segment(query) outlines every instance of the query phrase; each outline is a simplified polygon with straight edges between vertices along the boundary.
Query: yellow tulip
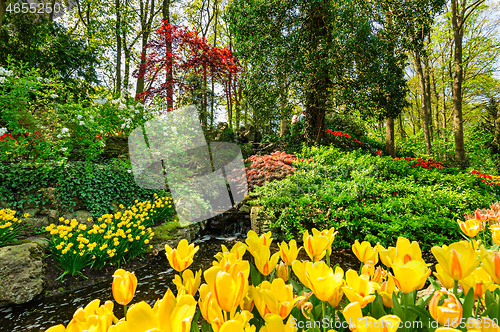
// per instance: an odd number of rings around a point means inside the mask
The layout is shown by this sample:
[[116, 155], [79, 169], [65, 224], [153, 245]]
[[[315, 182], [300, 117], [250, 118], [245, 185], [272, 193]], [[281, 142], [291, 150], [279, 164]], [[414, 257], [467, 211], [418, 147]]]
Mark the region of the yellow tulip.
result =
[[64, 332], [66, 331], [66, 327], [65, 329], [64, 325], [60, 324], [59, 325], [53, 326], [46, 330], [45, 332]]
[[289, 314], [298, 301], [303, 299], [303, 297], [294, 297], [292, 285], [286, 285], [282, 278], [275, 278], [272, 283], [264, 281], [258, 286], [253, 288], [253, 293], [255, 305], [260, 313], [261, 317], [265, 318], [267, 314], [278, 314], [282, 319], [286, 319]]
[[482, 265], [491, 278], [495, 283], [500, 284], [500, 253], [497, 251], [487, 250], [481, 245], [481, 259]]
[[66, 328], [66, 332], [79, 332], [84, 330], [101, 331], [106, 331], [112, 325], [113, 317], [113, 310], [114, 304], [110, 301], [106, 301], [105, 304], [100, 306], [100, 299], [95, 299], [88, 304], [85, 308], [80, 308], [76, 310], [71, 321]]
[[186, 239], [182, 239], [179, 243], [176, 249], [172, 249], [168, 244], [165, 245], [165, 249], [167, 258], [172, 268], [174, 268], [177, 272], [181, 272], [187, 268], [192, 264], [194, 256], [199, 249], [199, 246], [194, 247], [194, 244], [189, 244]]
[[327, 255], [330, 256], [331, 256], [332, 250], [332, 245], [335, 238], [335, 235], [339, 232], [336, 232], [334, 227], [332, 227], [329, 229], [321, 231], [321, 234], [329, 239], [329, 242], [327, 248]]
[[314, 228], [312, 230], [312, 235], [309, 235], [309, 233], [307, 230], [303, 235], [304, 248], [309, 257], [315, 262], [321, 260], [326, 254], [329, 247], [333, 241], [332, 238]]
[[201, 283], [201, 278], [202, 270], [197, 271], [195, 276], [191, 270], [187, 269], [182, 274], [182, 279], [179, 275], [175, 275], [173, 282], [176, 286], [179, 293], [183, 288], [187, 294], [194, 296], [198, 290]]
[[279, 253], [276, 253], [271, 256], [269, 247], [261, 247], [258, 252], [251, 252], [254, 257], [255, 264], [260, 273], [265, 276], [269, 275], [275, 268], [279, 260]]
[[388, 279], [384, 282], [382, 284], [380, 288], [380, 292], [378, 293], [382, 296], [384, 306], [391, 308], [393, 307], [393, 303], [392, 298], [393, 293], [398, 293], [395, 282], [394, 278], [392, 275], [388, 275]]
[[469, 294], [468, 293], [471, 288], [474, 290], [474, 294], [475, 300], [482, 298], [488, 289], [490, 285], [492, 285], [491, 279], [489, 275], [483, 267], [479, 267], [472, 274], [465, 278], [459, 281], [463, 289], [464, 294]]
[[207, 284], [202, 284], [199, 290], [200, 297], [198, 301], [201, 313], [204, 319], [211, 324], [216, 324], [214, 325], [220, 326], [226, 321], [227, 316], [223, 313], [216, 300], [211, 293]]
[[247, 233], [247, 237], [245, 241], [248, 247], [248, 249], [251, 253], [254, 252], [259, 252], [263, 246], [269, 248], [272, 242], [273, 238], [271, 238], [272, 233], [270, 232], [263, 234], [259, 237], [253, 230], [251, 230]]
[[364, 241], [360, 244], [358, 240], [355, 240], [355, 242], [352, 246], [352, 250], [360, 262], [364, 263], [368, 261], [371, 261], [375, 264], [373, 265], [377, 264], [378, 260], [378, 253], [376, 249], [372, 248], [371, 244], [367, 241]]
[[[205, 279], [210, 291], [213, 295], [221, 309], [227, 312], [232, 312], [239, 305], [246, 294], [247, 294], [248, 286], [249, 268], [242, 271], [240, 266], [236, 264], [232, 264], [227, 270], [225, 270], [219, 266], [213, 266], [204, 272]], [[242, 263], [247, 263], [249, 262], [243, 261]]]
[[249, 321], [253, 318], [253, 314], [248, 311], [242, 311], [241, 313], [237, 313], [230, 319], [221, 321], [221, 323], [217, 322], [212, 322], [211, 325], [214, 332], [226, 331], [227, 332], [237, 331], [250, 332], [255, 332], [255, 326], [249, 325]]
[[[453, 327], [453, 328], [457, 327], [460, 323], [462, 318], [462, 306], [459, 300], [451, 292], [440, 290], [434, 293], [429, 303], [429, 311], [432, 317], [439, 322], [439, 324]], [[443, 295], [447, 295], [448, 297], [441, 306], [439, 302]]]
[[482, 227], [481, 223], [477, 220], [473, 219], [465, 221], [463, 221], [457, 220], [458, 223], [461, 230], [469, 237], [474, 237], [478, 234]]
[[412, 260], [403, 265], [394, 265], [392, 266], [395, 277], [395, 281], [398, 288], [404, 293], [408, 293], [414, 290], [420, 290], [424, 286], [428, 276], [431, 274], [431, 271], [426, 265], [423, 261], [417, 260]]
[[468, 318], [466, 324], [467, 331], [489, 332], [500, 332], [500, 328], [497, 321], [487, 317], [482, 316], [480, 319]]
[[292, 327], [292, 320], [294, 320], [294, 316], [290, 315], [287, 321], [287, 323], [283, 324], [283, 319], [278, 315], [274, 314], [270, 314], [265, 317], [265, 326], [264, 326], [258, 331], [261, 332], [291, 332], [298, 331], [298, 327]]
[[380, 289], [379, 284], [369, 281], [369, 277], [365, 275], [359, 276], [357, 272], [353, 270], [348, 270], [346, 273], [346, 285], [342, 288], [346, 296], [350, 302], [358, 302], [363, 309], [368, 303], [373, 302], [376, 297], [375, 292]]
[[253, 291], [253, 287], [250, 287], [248, 290], [247, 295], [245, 296], [240, 304], [240, 309], [243, 310], [252, 311], [254, 307], [254, 300]]
[[322, 301], [327, 301], [335, 295], [336, 288], [343, 283], [343, 271], [339, 266], [335, 270], [335, 274], [332, 268], [328, 266], [322, 261], [318, 261], [314, 263], [308, 262], [300, 262], [296, 260], [292, 265], [292, 268], [295, 274], [304, 285], [312, 290], [316, 297]]
[[281, 262], [278, 266], [277, 271], [276, 273], [277, 277], [282, 279], [286, 282], [288, 282], [289, 278], [288, 270], [288, 266], [283, 262]]
[[378, 251], [382, 263], [388, 267], [392, 267], [392, 265], [396, 263], [402, 265], [412, 260], [419, 260], [423, 261], [422, 256], [421, 250], [419, 244], [415, 241], [411, 242], [407, 239], [403, 237], [399, 237], [396, 244], [396, 247], [390, 247], [386, 249], [382, 246], [378, 244], [376, 248]]
[[349, 329], [352, 331], [363, 332], [397, 332], [399, 322], [401, 322], [400, 318], [394, 315], [386, 315], [377, 320], [375, 318], [367, 316], [368, 317], [363, 317], [360, 304], [357, 302], [352, 302], [345, 307], [343, 311], [343, 315], [349, 325]]
[[284, 241], [280, 244], [282, 245], [277, 244], [280, 249], [279, 254], [284, 263], [288, 266], [291, 266], [293, 262], [297, 259], [297, 256], [299, 252], [302, 247], [297, 248], [297, 244], [295, 240], [292, 239], [289, 243], [289, 245]]
[[[448, 327], [439, 327], [434, 331], [437, 332], [462, 332], [461, 330]], [[470, 331], [469, 329], [468, 331]]]
[[492, 235], [492, 239], [495, 244], [500, 245], [500, 226], [496, 225], [493, 225], [490, 227]]
[[431, 250], [436, 259], [442, 267], [445, 272], [456, 281], [466, 278], [469, 275], [476, 269], [479, 264], [479, 258], [471, 246], [457, 241], [449, 246], [444, 245], [443, 247], [434, 246]]
[[226, 258], [234, 256], [234, 260], [241, 260], [243, 257], [247, 249], [246, 245], [238, 241], [233, 246], [231, 250], [228, 250], [226, 246], [222, 245], [222, 252], [216, 253], [215, 257], [219, 263], [220, 262], [222, 258], [226, 257]]
[[434, 267], [436, 267], [436, 272], [433, 273], [438, 279], [445, 288], [450, 289], [454, 288], [455, 284], [455, 282], [451, 276], [450, 276], [445, 272], [440, 264], [438, 264]]
[[116, 300], [116, 302], [122, 305], [126, 305], [131, 302], [135, 294], [136, 289], [137, 285], [137, 279], [134, 272], [131, 273], [122, 269], [117, 269], [113, 275], [112, 291], [114, 299]]

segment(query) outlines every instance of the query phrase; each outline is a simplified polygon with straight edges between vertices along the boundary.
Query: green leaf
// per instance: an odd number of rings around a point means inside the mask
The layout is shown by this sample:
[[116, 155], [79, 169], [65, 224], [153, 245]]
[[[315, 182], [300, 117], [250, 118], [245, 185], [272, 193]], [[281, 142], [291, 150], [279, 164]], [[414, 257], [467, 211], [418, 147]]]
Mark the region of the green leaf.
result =
[[260, 273], [253, 264], [254, 263], [250, 263], [252, 285], [254, 286], [258, 286], [261, 282], [261, 275]]
[[392, 297], [394, 314], [399, 317], [399, 318], [404, 319], [404, 313], [399, 302], [398, 295], [398, 294], [393, 293]]
[[408, 310], [413, 313], [417, 315], [420, 319], [425, 327], [427, 328], [429, 332], [434, 332], [435, 330], [430, 324], [433, 320], [433, 319], [429, 313], [429, 312], [422, 308], [414, 305], [408, 305]]
[[377, 293], [375, 300], [372, 302], [371, 307], [371, 316], [375, 318], [375, 319], [379, 319], [381, 317], [386, 315], [387, 314], [384, 309], [383, 300], [379, 293], [378, 295]]
[[193, 332], [199, 332], [198, 325], [197, 323], [199, 319], [201, 311], [198, 308], [196, 312], [196, 313], [193, 318], [190, 331]]
[[464, 302], [463, 305], [463, 318], [466, 319], [470, 317], [472, 317], [472, 313], [474, 304], [474, 291], [473, 287], [471, 287], [468, 292]]

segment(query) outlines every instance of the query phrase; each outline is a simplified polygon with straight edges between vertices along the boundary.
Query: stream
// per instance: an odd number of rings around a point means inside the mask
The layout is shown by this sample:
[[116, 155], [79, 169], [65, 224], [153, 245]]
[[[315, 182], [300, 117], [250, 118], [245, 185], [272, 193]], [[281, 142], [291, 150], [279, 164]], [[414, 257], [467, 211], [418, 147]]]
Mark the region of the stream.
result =
[[[101, 300], [101, 304], [108, 300], [114, 301], [111, 289], [112, 279], [110, 280], [62, 294], [45, 297], [19, 305], [13, 305], [0, 308], [0, 332], [33, 332], [44, 331], [53, 325], [62, 324], [67, 325], [78, 308], [86, 306], [90, 301], [97, 298]], [[152, 306], [157, 299], [162, 298], [167, 288], [176, 289], [172, 281], [177, 272], [170, 267], [164, 252], [153, 259], [149, 265], [135, 271], [138, 281], [137, 289], [132, 303], [145, 301]], [[212, 265], [214, 255], [221, 250], [222, 244], [230, 249], [236, 241], [244, 241], [244, 236], [222, 238], [208, 235], [194, 242], [201, 247], [194, 258], [193, 264], [189, 267], [193, 272], [200, 269], [204, 271]], [[359, 269], [359, 264], [350, 250], [334, 250], [331, 257], [332, 266], [338, 263], [345, 270], [350, 268]], [[115, 302], [114, 313], [119, 318], [123, 317], [123, 307]], [[303, 249], [299, 252], [299, 259], [304, 260], [308, 258]], [[278, 246], [273, 242], [271, 249], [272, 253], [277, 252]]]

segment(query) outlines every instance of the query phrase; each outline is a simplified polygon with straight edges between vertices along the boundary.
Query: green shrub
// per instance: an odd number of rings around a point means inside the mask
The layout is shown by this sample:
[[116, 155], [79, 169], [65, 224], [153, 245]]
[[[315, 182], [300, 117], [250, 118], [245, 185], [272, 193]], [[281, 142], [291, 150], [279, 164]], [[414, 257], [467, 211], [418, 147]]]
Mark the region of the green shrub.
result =
[[461, 239], [456, 220], [480, 206], [487, 206], [495, 199], [491, 188], [473, 176], [455, 169], [441, 170], [430, 170], [412, 167], [404, 160], [393, 160], [387, 157], [375, 157], [356, 151], [349, 153], [343, 153], [332, 147], [311, 147], [304, 149], [301, 157], [314, 159], [314, 163], [306, 165], [283, 180], [269, 183], [261, 187], [256, 187], [254, 204], [263, 205], [271, 219], [275, 219], [274, 226], [286, 238], [298, 238], [304, 230], [314, 227], [319, 229], [334, 226], [340, 231], [335, 242], [341, 247], [347, 248], [357, 239], [388, 245], [395, 242], [400, 235], [420, 242], [423, 248], [428, 249], [433, 245], [438, 245]]

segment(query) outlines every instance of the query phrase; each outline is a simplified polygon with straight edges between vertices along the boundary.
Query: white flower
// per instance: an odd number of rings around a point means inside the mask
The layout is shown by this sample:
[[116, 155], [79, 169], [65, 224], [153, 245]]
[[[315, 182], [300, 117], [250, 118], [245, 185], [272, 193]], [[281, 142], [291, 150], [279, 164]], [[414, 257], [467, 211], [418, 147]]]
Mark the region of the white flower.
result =
[[79, 124], [80, 126], [84, 126], [86, 124], [82, 121], [80, 121]]
[[55, 99], [59, 97], [57, 94], [51, 94], [51, 98]]
[[7, 132], [8, 131], [7, 128], [3, 127], [0, 127], [0, 136], [1, 136]]
[[5, 77], [1, 77], [0, 75], [0, 83], [2, 83], [6, 82], [6, 78]]
[[125, 124], [122, 124], [121, 127], [122, 130], [125, 126]]
[[100, 130], [100, 133], [103, 134], [103, 130]]
[[80, 115], [77, 115], [77, 119], [82, 119], [82, 115], [78, 114]]
[[68, 149], [64, 147], [65, 148], [61, 148], [61, 151], [64, 152]]
[[65, 127], [63, 127], [61, 131], [63, 135], [64, 134], [69, 132], [69, 129]]
[[93, 120], [94, 120], [94, 118], [91, 114], [90, 116], [90, 119]]
[[62, 138], [61, 134], [59, 134], [55, 136], [59, 139]]
[[133, 171], [131, 170], [127, 170], [128, 173], [131, 173]]
[[100, 105], [104, 105], [107, 101], [108, 100], [104, 97], [102, 96], [99, 98], [94, 100], [94, 102]]

